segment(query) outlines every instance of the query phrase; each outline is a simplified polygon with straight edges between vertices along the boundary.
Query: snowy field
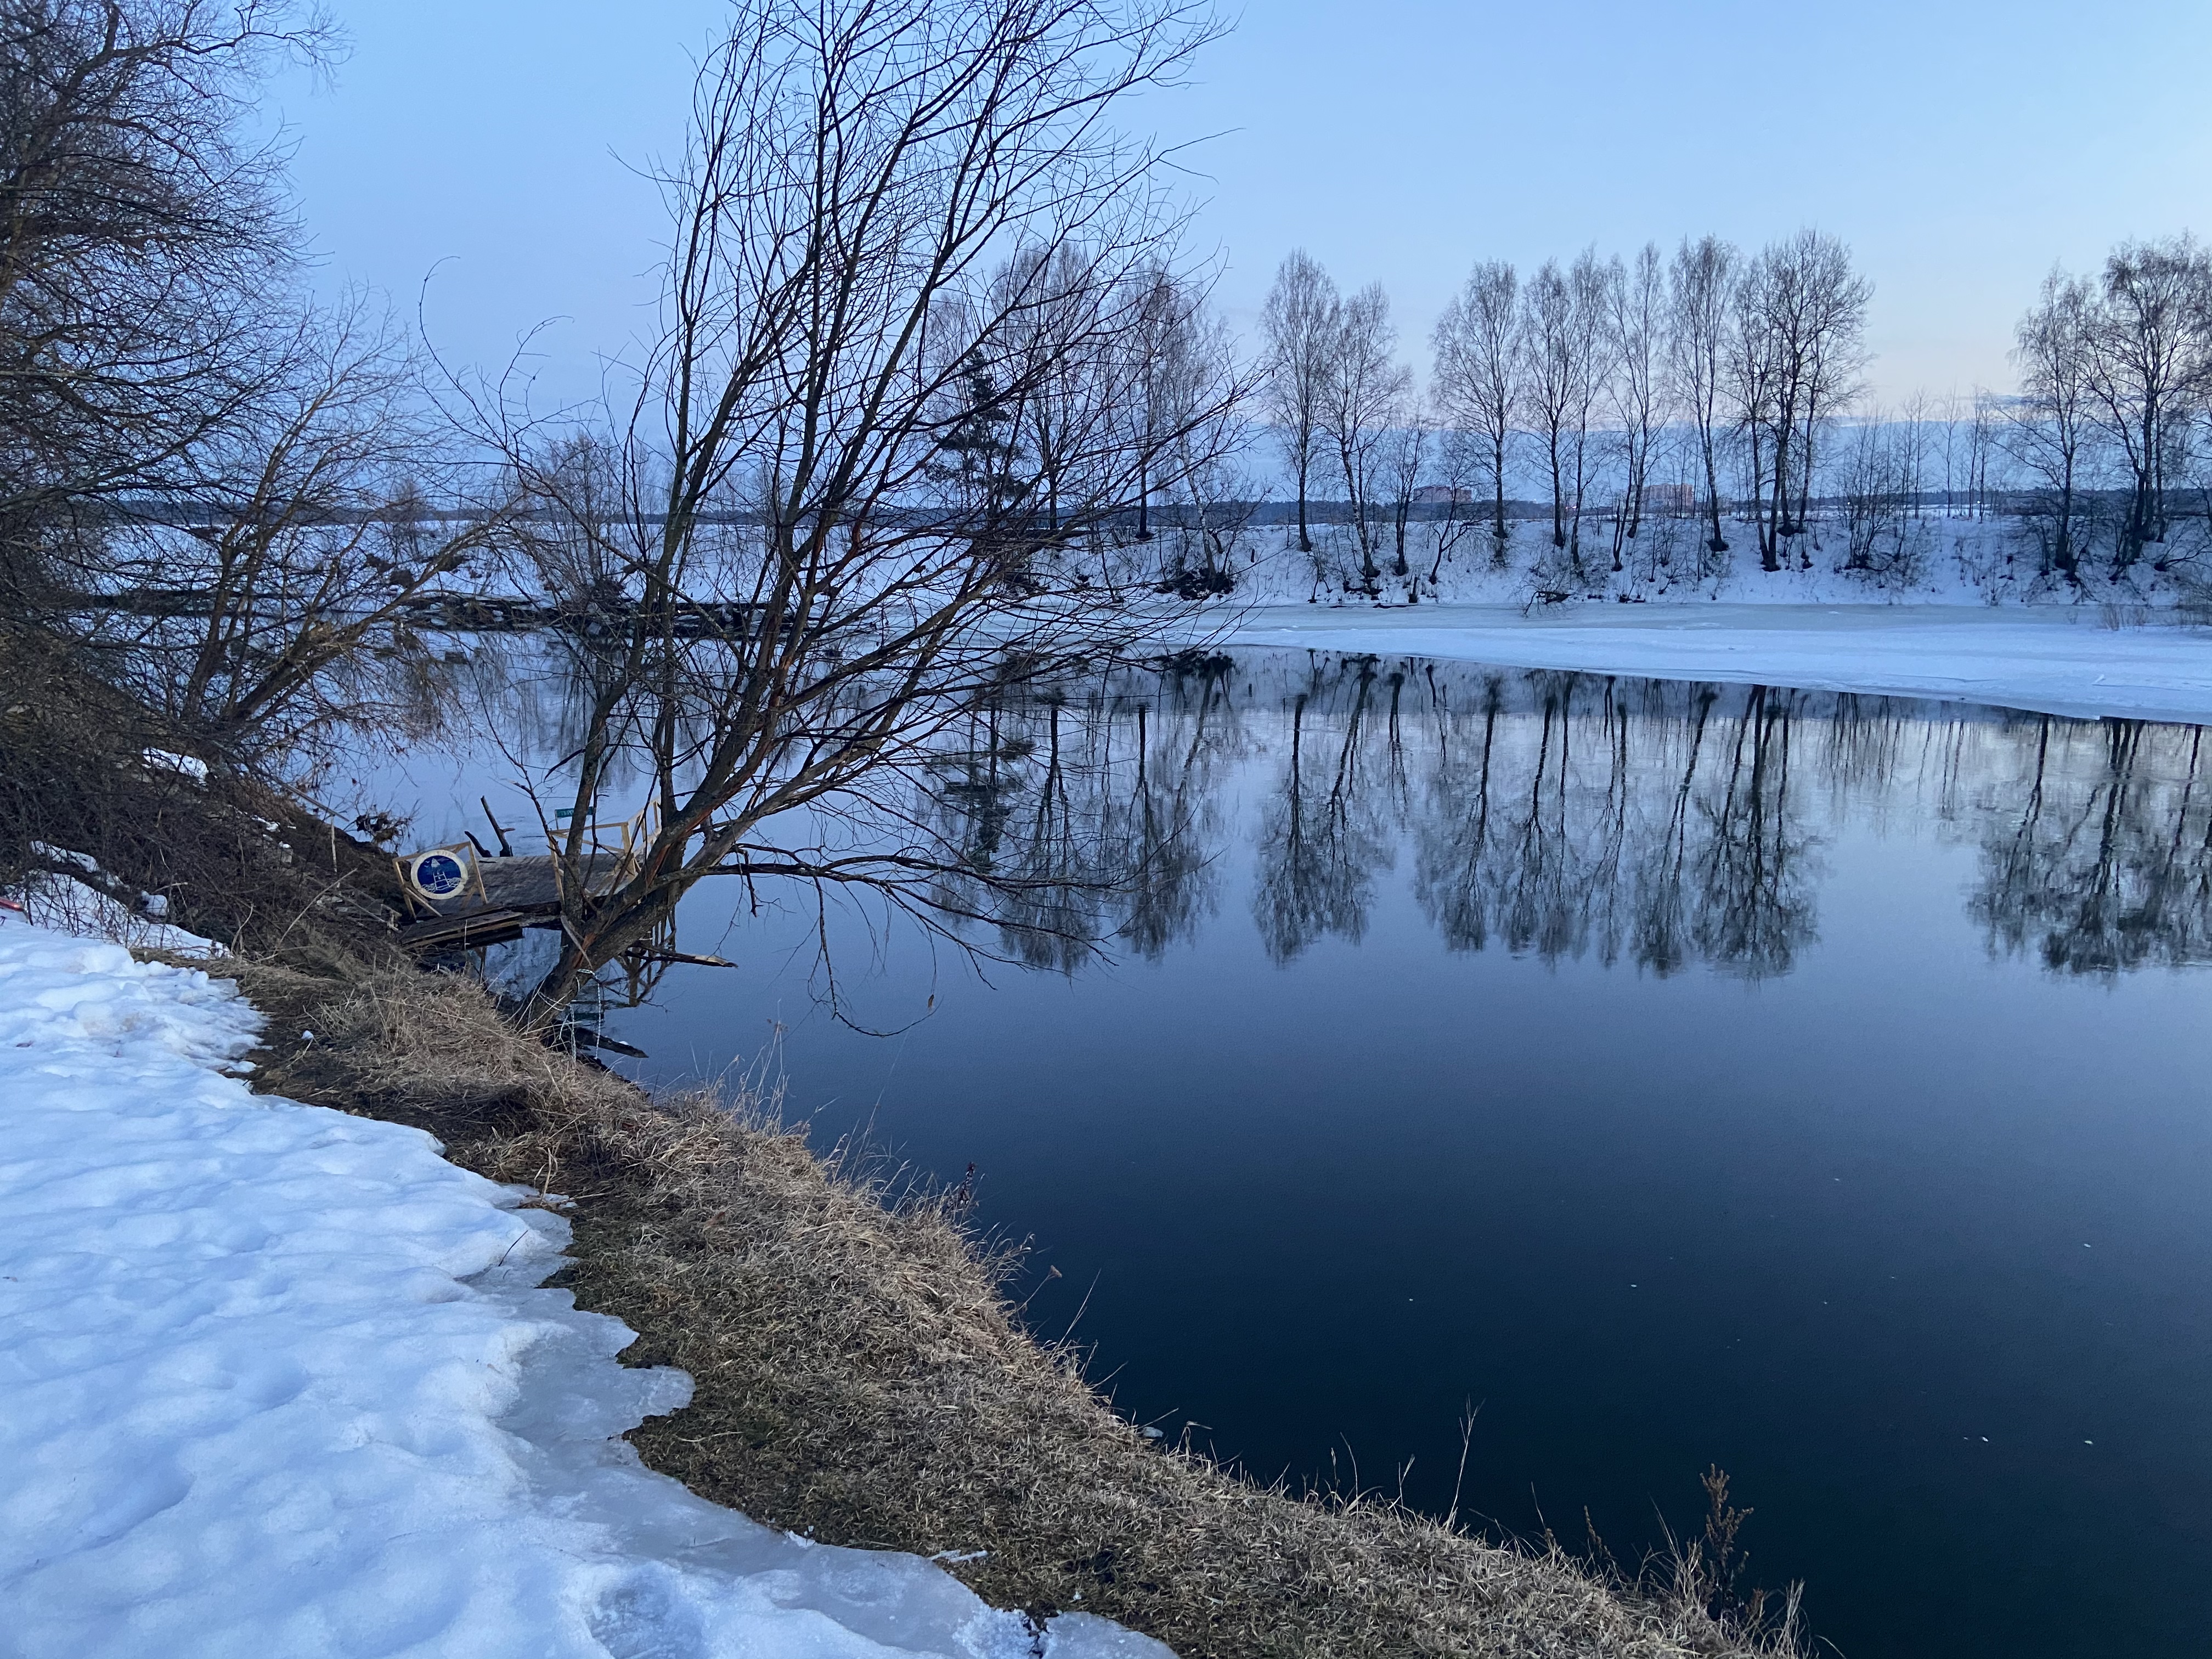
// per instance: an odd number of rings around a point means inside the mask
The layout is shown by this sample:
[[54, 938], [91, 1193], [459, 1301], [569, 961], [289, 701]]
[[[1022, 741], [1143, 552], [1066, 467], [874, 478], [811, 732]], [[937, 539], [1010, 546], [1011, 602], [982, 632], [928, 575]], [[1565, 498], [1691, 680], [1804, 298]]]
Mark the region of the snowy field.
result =
[[2188, 722], [2212, 720], [2212, 630], [2177, 626], [2104, 627], [2095, 608], [1909, 605], [1653, 603], [1635, 605], [1579, 604], [1523, 611], [1511, 605], [1423, 604], [1409, 606], [1272, 605], [1217, 615], [1222, 642], [1433, 657], [1521, 668], [1559, 669], [1966, 701], [2070, 716], [2118, 715]]
[[619, 1433], [689, 1397], [681, 1372], [623, 1369], [614, 1359], [632, 1333], [537, 1285], [559, 1264], [566, 1223], [446, 1161], [422, 1132], [251, 1093], [239, 1074], [260, 1021], [230, 985], [194, 970], [137, 963], [118, 945], [70, 938], [8, 914], [0, 929], [0, 1651], [13, 1659], [451, 1656], [453, 1659], [732, 1656], [1159, 1659], [1168, 1650], [1101, 1620], [1070, 1614], [1035, 1635], [1021, 1615], [993, 1611], [938, 1566], [913, 1556], [821, 1547], [751, 1522], [645, 1470]]

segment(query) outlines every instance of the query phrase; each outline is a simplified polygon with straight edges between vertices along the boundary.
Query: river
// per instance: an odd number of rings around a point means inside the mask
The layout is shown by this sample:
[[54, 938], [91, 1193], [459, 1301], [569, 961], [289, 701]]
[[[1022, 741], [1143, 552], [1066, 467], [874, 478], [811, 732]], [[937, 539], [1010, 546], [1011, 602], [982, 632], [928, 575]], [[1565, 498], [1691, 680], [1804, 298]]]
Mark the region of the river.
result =
[[[657, 1085], [771, 1073], [821, 1142], [861, 1133], [895, 1167], [975, 1186], [982, 1224], [1030, 1244], [1015, 1291], [1047, 1337], [1073, 1332], [1120, 1408], [1272, 1478], [1361, 1486], [1580, 1546], [1589, 1526], [1626, 1562], [1699, 1520], [1706, 1468], [1730, 1474], [1756, 1581], [1806, 1580], [1812, 1626], [1850, 1658], [2201, 1654], [2212, 1605], [2212, 758], [2197, 728], [1827, 694], [1290, 651], [1245, 650], [1075, 680], [975, 715], [917, 808], [978, 866], [1068, 884], [969, 933], [981, 963], [893, 915], [711, 883], [685, 902], [681, 944], [738, 965], [672, 969], [607, 1029], [651, 1054], [629, 1068]], [[461, 743], [361, 772], [357, 792], [415, 815], [416, 840], [483, 826], [476, 795], [514, 812], [498, 757]]]

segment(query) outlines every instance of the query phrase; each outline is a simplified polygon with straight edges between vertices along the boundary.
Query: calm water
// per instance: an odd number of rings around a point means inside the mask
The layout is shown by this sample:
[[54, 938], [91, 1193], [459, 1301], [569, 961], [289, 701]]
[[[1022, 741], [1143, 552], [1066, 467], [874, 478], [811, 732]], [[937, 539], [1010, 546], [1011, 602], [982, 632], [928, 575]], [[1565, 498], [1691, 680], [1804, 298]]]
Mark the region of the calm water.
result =
[[[2066, 721], [1973, 708], [1304, 653], [1245, 653], [1170, 673], [1125, 673], [979, 717], [929, 809], [976, 860], [1042, 876], [1140, 869], [1131, 891], [1075, 895], [1023, 918], [1102, 940], [1105, 962], [1032, 932], [980, 930], [979, 943], [1044, 966], [984, 969], [881, 917], [834, 912], [826, 923], [840, 1007], [879, 1037], [832, 1018], [811, 907], [732, 915], [732, 889], [703, 888], [687, 902], [684, 946], [734, 956], [738, 970], [673, 969], [650, 1005], [612, 1018], [662, 1082], [717, 1074], [778, 1043], [791, 1108], [828, 1140], [858, 1127], [944, 1179], [977, 1167], [983, 1221], [1034, 1243], [1023, 1291], [1040, 1330], [1087, 1339], [1120, 1408], [1272, 1475], [1363, 1481], [1439, 1510], [1452, 1500], [1463, 1411], [1479, 1407], [1460, 1504], [1510, 1529], [1583, 1537], [1583, 1511], [1624, 1560], [1698, 1521], [1706, 1466], [1731, 1474], [1759, 1582], [1806, 1578], [1814, 1626], [1853, 1659], [1895, 1655], [2200, 1655], [2212, 1649], [2212, 760], [2194, 728]], [[453, 817], [453, 776], [419, 759], [410, 781], [427, 829]]]

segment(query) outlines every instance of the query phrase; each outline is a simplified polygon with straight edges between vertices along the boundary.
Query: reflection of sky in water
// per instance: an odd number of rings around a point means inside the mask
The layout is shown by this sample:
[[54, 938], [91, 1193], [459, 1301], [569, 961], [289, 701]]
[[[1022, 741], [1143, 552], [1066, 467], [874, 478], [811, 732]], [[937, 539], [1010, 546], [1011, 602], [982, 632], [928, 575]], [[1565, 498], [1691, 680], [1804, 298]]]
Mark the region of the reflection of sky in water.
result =
[[[1580, 1536], [1583, 1504], [1625, 1555], [1656, 1539], [1651, 1505], [1690, 1521], [1707, 1462], [1735, 1475], [1760, 1579], [1807, 1576], [1816, 1624], [1850, 1655], [2192, 1653], [2212, 1616], [2212, 1313], [2210, 979], [2182, 970], [2212, 956], [2212, 810], [2196, 732], [1818, 695], [1243, 653], [1231, 672], [1069, 688], [1060, 706], [1000, 710], [937, 777], [936, 822], [972, 856], [1033, 878], [1140, 872], [1118, 892], [1040, 890], [1016, 919], [1109, 939], [1110, 964], [1032, 931], [979, 934], [1002, 953], [1079, 964], [1072, 975], [969, 966], [902, 926], [847, 908], [827, 918], [840, 991], [853, 1018], [901, 1035], [864, 1038], [825, 1016], [811, 902], [709, 884], [686, 902], [684, 947], [735, 957], [736, 970], [672, 969], [654, 1005], [615, 1018], [666, 1080], [755, 1060], [777, 1024], [791, 1108], [830, 1137], [862, 1125], [919, 1168], [952, 1177], [977, 1164], [988, 1222], [1034, 1239], [1031, 1315], [1052, 1335], [1075, 1316], [1128, 1410], [1184, 1420], [1265, 1475], [1348, 1468], [1439, 1506], [1449, 1498], [1464, 1402], [1482, 1401], [1465, 1497], [1507, 1524]], [[439, 836], [457, 831], [486, 774], [420, 757], [368, 786]]]

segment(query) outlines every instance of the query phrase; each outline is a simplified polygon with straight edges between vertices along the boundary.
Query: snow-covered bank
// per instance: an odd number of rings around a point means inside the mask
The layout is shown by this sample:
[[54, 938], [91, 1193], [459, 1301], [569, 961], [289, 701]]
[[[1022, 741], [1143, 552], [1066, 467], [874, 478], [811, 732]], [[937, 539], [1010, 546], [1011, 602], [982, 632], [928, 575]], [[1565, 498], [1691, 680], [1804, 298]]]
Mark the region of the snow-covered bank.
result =
[[2212, 632], [2175, 626], [2106, 627], [2087, 608], [1981, 608], [1960, 605], [1577, 604], [1523, 613], [1513, 605], [1422, 605], [1405, 607], [1274, 605], [1215, 613], [1224, 643], [1419, 655], [1522, 668], [1559, 669], [1973, 702], [2070, 716], [2118, 715], [2177, 721], [2212, 721]]
[[9, 1656], [1055, 1656], [1057, 1659], [1134, 1659], [1167, 1650], [1098, 1619], [1061, 1617], [1042, 1640], [918, 1557], [818, 1547], [753, 1523], [641, 1468], [619, 1431], [687, 1398], [683, 1375], [617, 1365], [628, 1330], [534, 1285], [557, 1265], [566, 1224], [444, 1159], [419, 1130], [254, 1095], [226, 1069], [252, 1044], [258, 1018], [227, 984], [9, 919], [0, 937], [0, 1590]]

